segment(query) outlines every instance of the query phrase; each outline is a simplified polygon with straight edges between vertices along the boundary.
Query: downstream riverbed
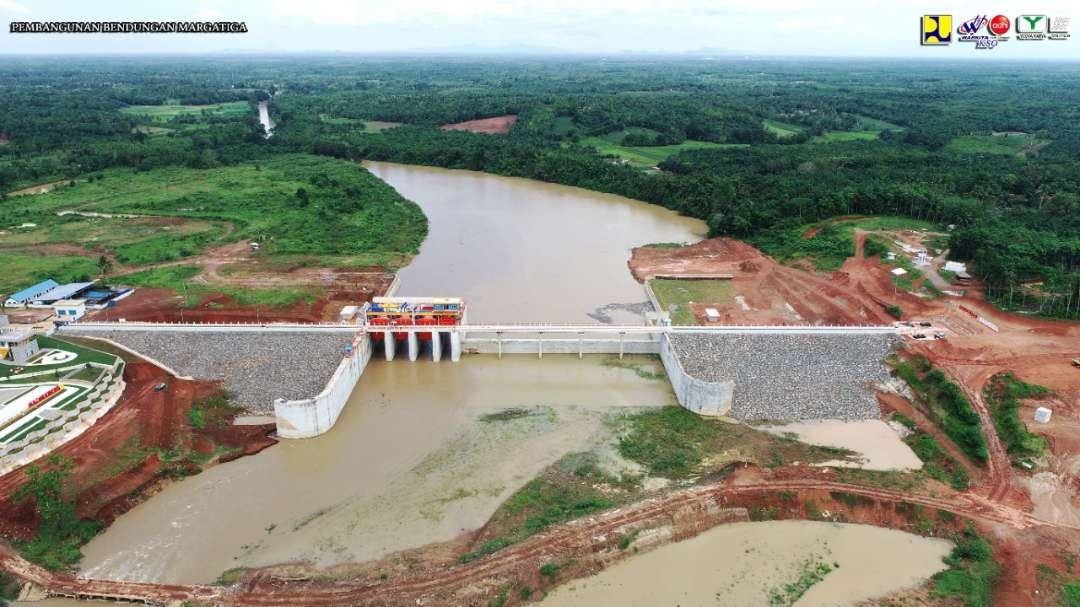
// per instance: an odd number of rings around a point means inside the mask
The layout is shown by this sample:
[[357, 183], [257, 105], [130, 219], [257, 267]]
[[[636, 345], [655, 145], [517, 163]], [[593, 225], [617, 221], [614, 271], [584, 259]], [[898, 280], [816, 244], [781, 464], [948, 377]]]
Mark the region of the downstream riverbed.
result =
[[[482, 525], [500, 503], [549, 464], [568, 452], [587, 450], [611, 437], [604, 420], [627, 407], [652, 407], [675, 403], [669, 384], [663, 379], [643, 379], [631, 369], [604, 366], [602, 357], [548, 356], [544, 358], [467, 356], [459, 363], [372, 360], [336, 427], [323, 437], [299, 441], [286, 441], [258, 455], [232, 462], [172, 485], [123, 516], [84, 549], [83, 574], [113, 578], [206, 583], [231, 567], [305, 559], [324, 564], [373, 558], [397, 550], [451, 538]], [[462, 296], [470, 303], [470, 320], [595, 322], [598, 309], [615, 321], [640, 322], [640, 312], [625, 311], [646, 300], [641, 286], [632, 279], [626, 266], [631, 247], [651, 242], [695, 240], [705, 232], [705, 224], [644, 203], [572, 188], [473, 173], [379, 163], [370, 168], [422, 207], [430, 219], [430, 234], [415, 262], [400, 273], [403, 294]], [[534, 407], [537, 415], [490, 424], [480, 416], [506, 407]]]
[[570, 582], [556, 590], [541, 603], [546, 607], [579, 606], [613, 607], [662, 605], [748, 607], [791, 603], [769, 601], [775, 595], [785, 596], [785, 585], [795, 583], [806, 570], [822, 564], [832, 569], [793, 604], [797, 607], [841, 607], [917, 585], [946, 566], [941, 560], [953, 546], [950, 542], [871, 526], [802, 521], [775, 521], [755, 523], [739, 523], [718, 527], [689, 540], [660, 547], [654, 551], [625, 560], [590, 578]]

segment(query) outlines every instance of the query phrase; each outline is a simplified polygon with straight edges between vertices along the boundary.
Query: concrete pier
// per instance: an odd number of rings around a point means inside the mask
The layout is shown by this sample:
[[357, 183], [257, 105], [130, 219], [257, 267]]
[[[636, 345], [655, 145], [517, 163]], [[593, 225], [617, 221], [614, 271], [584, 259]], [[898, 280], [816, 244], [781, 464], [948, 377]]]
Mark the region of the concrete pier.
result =
[[396, 341], [391, 331], [386, 331], [384, 334], [384, 339], [385, 359], [388, 361], [394, 361], [396, 350]]
[[462, 335], [457, 332], [452, 332], [450, 335], [451, 361], [457, 363], [460, 359], [462, 348]]
[[414, 363], [417, 359], [419, 354], [419, 341], [417, 333], [413, 332], [409, 332], [407, 339], [409, 360]]
[[431, 341], [432, 349], [432, 355], [433, 361], [438, 362], [441, 360], [442, 352], [442, 338], [441, 333], [433, 332]]

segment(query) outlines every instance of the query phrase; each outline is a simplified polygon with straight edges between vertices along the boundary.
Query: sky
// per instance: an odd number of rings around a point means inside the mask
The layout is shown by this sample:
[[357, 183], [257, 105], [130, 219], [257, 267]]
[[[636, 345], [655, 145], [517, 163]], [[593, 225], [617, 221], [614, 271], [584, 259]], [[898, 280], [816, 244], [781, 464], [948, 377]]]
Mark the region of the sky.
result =
[[[92, 0], [0, 0], [0, 54], [19, 53], [194, 53], [257, 52], [261, 53], [340, 52], [359, 53], [442, 52], [523, 53], [554, 52], [614, 55], [621, 53], [685, 53], [708, 49], [711, 54], [858, 57], [914, 57], [983, 60], [1003, 59], [1080, 59], [1080, 4], [1074, 0], [1019, 0], [991, 3], [962, 0], [659, 0]], [[955, 25], [977, 14], [1017, 16], [1021, 12], [1073, 17], [1073, 38], [1063, 41], [1017, 41], [1014, 36], [994, 50], [975, 50], [970, 43], [953, 42], [948, 48], [919, 46], [919, 21], [927, 13], [953, 14]], [[10, 34], [8, 21], [218, 20], [245, 21], [247, 34]]]

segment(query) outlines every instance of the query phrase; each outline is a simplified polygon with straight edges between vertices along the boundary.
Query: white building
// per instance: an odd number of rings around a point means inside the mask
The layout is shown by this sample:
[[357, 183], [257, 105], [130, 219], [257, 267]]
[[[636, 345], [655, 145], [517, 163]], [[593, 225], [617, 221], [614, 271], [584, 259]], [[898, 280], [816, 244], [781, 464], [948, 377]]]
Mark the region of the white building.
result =
[[85, 300], [80, 300], [66, 299], [57, 301], [53, 304], [53, 308], [60, 321], [67, 322], [72, 322], [81, 319], [86, 313], [86, 305]]

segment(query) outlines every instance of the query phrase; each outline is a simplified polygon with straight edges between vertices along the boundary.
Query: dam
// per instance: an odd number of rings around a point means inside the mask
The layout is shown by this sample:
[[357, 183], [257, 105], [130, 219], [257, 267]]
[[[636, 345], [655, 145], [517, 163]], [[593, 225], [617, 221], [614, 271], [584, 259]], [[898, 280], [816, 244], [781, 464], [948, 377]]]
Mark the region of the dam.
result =
[[[670, 341], [671, 355], [705, 346], [698, 339], [732, 341], [729, 358], [746, 346], [739, 331], [762, 335], [775, 350], [795, 352], [781, 365], [741, 370], [747, 390], [776, 372], [802, 390], [812, 380], [789, 367], [793, 360], [831, 348], [830, 339], [850, 341], [852, 351], [878, 360], [896, 334], [891, 327], [666, 327], [647, 324], [643, 312], [653, 309], [643, 287], [626, 268], [631, 249], [648, 243], [697, 241], [707, 232], [704, 223], [655, 206], [610, 195], [514, 178], [384, 163], [366, 163], [369, 169], [423, 208], [431, 229], [417, 256], [399, 271], [398, 297], [459, 297], [468, 308], [461, 326], [439, 328], [443, 355], [437, 364], [427, 342], [410, 362], [406, 334], [425, 329], [399, 327], [393, 362], [362, 323], [211, 325], [79, 324], [64, 329], [120, 342], [182, 374], [221, 380], [245, 407], [266, 416], [281, 410], [279, 436], [299, 438], [177, 482], [125, 514], [84, 548], [83, 575], [129, 580], [208, 583], [228, 568], [304, 560], [321, 566], [364, 560], [432, 542], [449, 540], [484, 524], [497, 507], [547, 466], [567, 454], [610, 444], [611, 423], [627, 413], [678, 404], [680, 387], [733, 381], [731, 414], [752, 413], [756, 405], [740, 410], [738, 377], [724, 377], [739, 367], [719, 359], [702, 363], [714, 376], [673, 355], [685, 368], [685, 381], [659, 358], [662, 343]], [[822, 387], [786, 398], [793, 416], [819, 410], [831, 383], [874, 382], [827, 376]], [[497, 425], [483, 420], [510, 407], [529, 414]], [[450, 357], [450, 334], [462, 338], [459, 362]], [[705, 332], [687, 342], [684, 330]], [[830, 332], [875, 331], [872, 336]]]

